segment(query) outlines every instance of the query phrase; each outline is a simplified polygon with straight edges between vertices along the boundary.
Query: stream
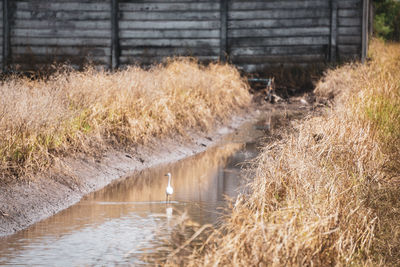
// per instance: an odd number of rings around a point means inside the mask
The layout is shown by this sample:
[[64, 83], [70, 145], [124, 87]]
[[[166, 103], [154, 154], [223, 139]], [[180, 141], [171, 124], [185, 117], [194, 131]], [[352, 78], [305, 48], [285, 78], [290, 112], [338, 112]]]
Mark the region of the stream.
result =
[[[77, 204], [51, 217], [13, 235], [2, 239], [0, 246], [0, 266], [134, 266], [146, 264], [140, 259], [143, 251], [157, 251], [158, 244], [155, 240], [161, 236], [167, 238], [171, 231], [173, 222], [185, 212], [190, 219], [200, 224], [217, 224], [227, 205], [226, 198], [235, 198], [244, 181], [240, 174], [243, 163], [255, 157], [258, 153], [259, 142], [266, 133], [252, 123], [246, 123], [241, 130], [229, 135], [224, 141], [204, 152], [174, 163], [149, 169], [122, 180], [118, 180], [101, 190], [88, 195]], [[170, 203], [166, 203], [165, 189], [168, 179], [165, 174], [171, 172], [174, 192]]]

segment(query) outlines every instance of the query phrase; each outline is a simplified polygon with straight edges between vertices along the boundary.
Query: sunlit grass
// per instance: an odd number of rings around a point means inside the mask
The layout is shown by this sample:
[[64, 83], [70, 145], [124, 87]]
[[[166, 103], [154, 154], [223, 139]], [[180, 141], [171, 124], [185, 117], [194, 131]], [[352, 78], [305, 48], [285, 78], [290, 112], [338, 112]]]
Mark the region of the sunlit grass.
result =
[[119, 147], [145, 143], [155, 137], [170, 136], [174, 134], [184, 134], [188, 128], [204, 131], [210, 131], [217, 121], [221, 122], [229, 118], [236, 112], [250, 103], [250, 97], [247, 85], [234, 67], [222, 64], [211, 64], [203, 67], [194, 60], [188, 59], [171, 60], [165, 65], [155, 66], [149, 70], [133, 67], [113, 73], [88, 68], [82, 72], [70, 70], [61, 70], [47, 79], [32, 80], [19, 77], [11, 77], [0, 85], [0, 172], [3, 177], [10, 176], [18, 177], [48, 168], [52, 163], [54, 158], [80, 152], [95, 154], [110, 147]]
[[400, 83], [400, 45], [373, 41], [370, 48], [372, 60], [365, 65], [354, 63], [329, 71], [316, 88], [317, 95], [335, 104], [323, 115], [309, 118], [294, 125], [294, 130], [284, 134], [283, 139], [266, 146], [255, 163], [249, 178], [253, 179], [248, 186], [250, 193], [239, 196], [230, 216], [209, 236], [202, 236], [203, 245], [196, 244], [190, 256], [170, 257], [166, 265], [206, 266], [398, 266], [400, 262], [400, 178], [400, 137], [399, 97]]

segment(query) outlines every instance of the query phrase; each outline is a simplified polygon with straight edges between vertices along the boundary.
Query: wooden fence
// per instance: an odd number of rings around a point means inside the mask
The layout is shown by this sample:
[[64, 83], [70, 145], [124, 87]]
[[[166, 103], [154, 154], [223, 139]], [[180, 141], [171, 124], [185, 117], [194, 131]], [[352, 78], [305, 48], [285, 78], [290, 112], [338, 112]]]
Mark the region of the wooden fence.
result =
[[2, 18], [0, 22], [0, 48], [2, 52], [0, 59], [3, 70], [34, 70], [56, 62], [67, 62], [78, 68], [87, 62], [108, 68], [113, 68], [134, 64], [151, 64], [172, 56], [193, 56], [202, 61], [228, 60], [249, 72], [253, 72], [276, 66], [304, 65], [364, 58], [366, 54], [367, 41], [369, 0], [181, 0], [2, 0], [0, 11]]

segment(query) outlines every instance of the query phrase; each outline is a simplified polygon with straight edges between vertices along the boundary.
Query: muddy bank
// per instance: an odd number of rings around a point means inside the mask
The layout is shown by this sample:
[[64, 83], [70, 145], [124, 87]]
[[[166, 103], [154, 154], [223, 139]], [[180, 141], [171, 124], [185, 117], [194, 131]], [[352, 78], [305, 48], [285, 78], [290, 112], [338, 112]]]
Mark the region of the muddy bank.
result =
[[65, 159], [49, 171], [41, 174], [33, 182], [9, 184], [0, 187], [0, 236], [8, 235], [23, 229], [60, 211], [78, 202], [84, 195], [100, 189], [117, 179], [122, 179], [138, 171], [161, 164], [170, 163], [201, 152], [220, 141], [225, 135], [232, 132], [245, 122], [255, 117], [257, 113], [253, 111], [245, 115], [234, 117], [229, 125], [219, 125], [216, 131], [210, 134], [200, 133], [189, 133], [188, 137], [177, 136], [169, 139], [155, 140], [145, 146], [138, 146], [129, 153], [122, 151], [111, 150], [106, 153], [99, 159], [82, 157]]
[[268, 104], [258, 106], [244, 112], [239, 116], [234, 117], [228, 125], [217, 125], [215, 131], [210, 134], [189, 132], [187, 137], [177, 136], [161, 140], [154, 140], [145, 146], [139, 146], [129, 152], [112, 150], [107, 152], [100, 159], [83, 157], [65, 159], [49, 171], [41, 174], [33, 181], [29, 183], [21, 183], [4, 185], [0, 187], [0, 236], [10, 235], [75, 204], [85, 195], [100, 189], [118, 179], [123, 179], [139, 171], [162, 164], [174, 162], [201, 152], [222, 141], [225, 136], [234, 132], [239, 135], [241, 131], [250, 131], [248, 127], [242, 127], [246, 123], [261, 120], [259, 127], [268, 127], [270, 115], [274, 113], [297, 112], [303, 112], [309, 110], [312, 106], [293, 100], [291, 104], [285, 103], [272, 105]]

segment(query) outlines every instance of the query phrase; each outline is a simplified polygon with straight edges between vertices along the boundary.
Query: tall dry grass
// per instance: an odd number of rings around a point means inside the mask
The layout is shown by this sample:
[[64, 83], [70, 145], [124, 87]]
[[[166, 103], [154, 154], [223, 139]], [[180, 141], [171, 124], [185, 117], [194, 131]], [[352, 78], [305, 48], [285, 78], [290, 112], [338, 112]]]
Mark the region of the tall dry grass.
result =
[[10, 176], [17, 177], [48, 168], [55, 158], [76, 152], [95, 153], [111, 146], [133, 145], [147, 142], [152, 138], [175, 134], [184, 134], [186, 129], [193, 128], [203, 131], [209, 131], [216, 122], [225, 120], [240, 109], [247, 106], [250, 101], [248, 86], [241, 78], [237, 70], [232, 66], [220, 64], [213, 64], [202, 66], [192, 59], [177, 59], [169, 61], [166, 65], [158, 65], [149, 70], [133, 67], [113, 73], [88, 68], [82, 72], [65, 69], [59, 71], [47, 79], [32, 80], [19, 77], [11, 77], [0, 85], [0, 172], [3, 177]]
[[333, 107], [323, 115], [310, 118], [294, 124], [294, 130], [286, 133], [282, 139], [266, 146], [254, 164], [252, 180], [248, 186], [250, 193], [237, 198], [230, 217], [225, 219], [221, 228], [217, 229], [209, 236], [200, 237], [206, 241], [201, 245], [196, 244], [191, 255], [178, 257], [176, 253], [168, 259], [167, 265], [206, 266], [398, 266], [400, 262], [400, 171], [400, 143], [400, 45], [375, 41], [370, 45], [372, 61], [365, 65], [353, 64], [329, 71], [317, 87], [316, 92], [320, 97], [329, 98], [336, 96]]

